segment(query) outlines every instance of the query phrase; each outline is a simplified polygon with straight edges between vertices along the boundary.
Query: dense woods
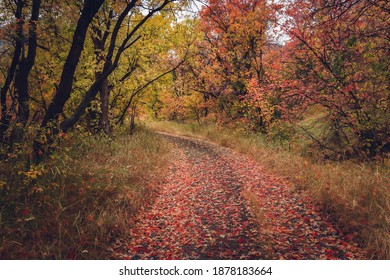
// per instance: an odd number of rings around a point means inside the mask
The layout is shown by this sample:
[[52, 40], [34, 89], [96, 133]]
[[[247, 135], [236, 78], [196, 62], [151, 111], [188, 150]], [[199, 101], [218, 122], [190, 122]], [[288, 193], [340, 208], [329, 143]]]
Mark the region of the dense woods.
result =
[[[51, 226], [56, 225], [63, 210], [61, 203], [74, 204], [72, 196], [80, 191], [74, 189], [59, 203], [55, 198], [55, 187], [66, 189], [95, 178], [92, 169], [77, 177], [80, 182], [71, 182], [68, 166], [77, 155], [85, 154], [94, 158], [93, 147], [98, 143], [106, 145], [123, 138], [123, 130], [135, 134], [138, 124], [153, 121], [171, 121], [201, 125], [213, 124], [216, 128], [231, 129], [240, 134], [258, 137], [292, 153], [303, 155], [313, 162], [362, 164], [387, 173], [390, 149], [390, 59], [390, 3], [385, 0], [290, 0], [286, 1], [246, 0], [197, 1], [185, 0], [0, 0], [0, 85], [1, 89], [0, 150], [1, 167], [0, 176], [0, 248], [1, 257], [82, 258], [75, 251], [57, 252], [53, 249], [48, 255], [6, 255], [9, 236], [16, 235], [17, 243], [36, 238], [56, 240], [48, 231], [36, 237], [33, 233], [47, 217], [46, 208], [57, 215]], [[388, 189], [384, 188], [383, 216], [379, 227], [388, 234], [389, 222]], [[388, 246], [379, 258], [390, 258], [390, 238], [385, 236], [380, 244]], [[165, 150], [154, 146], [145, 150], [147, 155]], [[114, 190], [105, 190], [107, 196], [112, 196]], [[145, 166], [143, 172], [155, 172]], [[102, 179], [101, 187], [108, 183]]]
[[[277, 134], [292, 128], [311, 138], [328, 157], [341, 158], [383, 158], [389, 149], [388, 66], [388, 41], [389, 7], [385, 1], [293, 1], [281, 1], [210, 1], [206, 4], [174, 1], [82, 1], [71, 4], [64, 1], [4, 1], [2, 8], [2, 41], [1, 136], [4, 143], [20, 142], [23, 138], [23, 128], [39, 126], [34, 142], [34, 157], [36, 164], [44, 156], [60, 131], [66, 132], [77, 123], [96, 124], [96, 129], [109, 135], [114, 124], [124, 124], [129, 116], [133, 125], [136, 110], [148, 111], [153, 118], [180, 120], [196, 118], [199, 122], [208, 118], [222, 123], [239, 125], [247, 129], [266, 133], [272, 130]], [[308, 109], [314, 107], [318, 117], [309, 128], [296, 126]], [[315, 132], [314, 126], [321, 126], [321, 135]], [[198, 16], [186, 11], [200, 9]]]

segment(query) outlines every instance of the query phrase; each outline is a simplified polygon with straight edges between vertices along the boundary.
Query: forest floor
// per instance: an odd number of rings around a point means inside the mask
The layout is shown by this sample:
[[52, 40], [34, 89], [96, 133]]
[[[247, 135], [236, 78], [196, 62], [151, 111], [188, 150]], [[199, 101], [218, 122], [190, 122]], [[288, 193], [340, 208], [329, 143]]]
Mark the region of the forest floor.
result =
[[284, 180], [268, 174], [258, 163], [246, 156], [204, 140], [164, 133], [164, 137], [175, 145], [174, 156], [165, 181], [160, 187], [160, 193], [154, 204], [136, 217], [127, 237], [117, 240], [113, 248], [113, 258], [118, 259], [362, 259], [366, 258], [364, 251], [353, 242], [350, 235], [343, 234], [327, 215], [321, 212], [304, 192], [299, 190]]

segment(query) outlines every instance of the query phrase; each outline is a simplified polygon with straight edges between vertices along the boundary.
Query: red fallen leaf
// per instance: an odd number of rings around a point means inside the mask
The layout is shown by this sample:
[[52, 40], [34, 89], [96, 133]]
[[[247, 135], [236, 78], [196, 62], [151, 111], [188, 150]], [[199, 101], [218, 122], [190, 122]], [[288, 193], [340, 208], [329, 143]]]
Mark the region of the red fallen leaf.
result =
[[238, 239], [238, 243], [243, 243], [244, 241], [244, 239], [240, 236]]
[[30, 214], [30, 212], [29, 208], [25, 208], [22, 212], [22, 215], [26, 216]]
[[138, 253], [144, 253], [146, 251], [144, 247], [140, 246], [136, 246], [138, 247], [134, 247], [133, 250]]
[[346, 242], [351, 241], [352, 237], [352, 234], [346, 234], [344, 237], [344, 239]]
[[336, 260], [339, 258], [334, 257], [336, 256], [330, 255], [326, 257], [328, 258], [326, 259], [331, 260]]
[[73, 251], [69, 252], [67, 255], [67, 259], [74, 260], [76, 259], [76, 253]]
[[92, 214], [88, 215], [87, 219], [90, 223], [91, 222], [94, 220], [94, 216], [95, 215]]

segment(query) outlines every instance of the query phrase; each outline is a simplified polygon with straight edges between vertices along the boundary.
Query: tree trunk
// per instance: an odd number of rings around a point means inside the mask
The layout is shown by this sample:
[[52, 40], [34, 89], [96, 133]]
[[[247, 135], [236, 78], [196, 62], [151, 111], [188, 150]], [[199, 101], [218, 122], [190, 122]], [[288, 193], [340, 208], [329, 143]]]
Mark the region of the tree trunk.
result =
[[8, 128], [10, 123], [11, 117], [8, 113], [7, 102], [7, 94], [9, 91], [10, 87], [15, 75], [15, 73], [22, 51], [23, 42], [21, 40], [23, 32], [23, 25], [24, 23], [22, 18], [23, 0], [18, 0], [16, 4], [17, 4], [15, 12], [15, 17], [17, 21], [15, 47], [10, 67], [9, 67], [6, 79], [0, 93], [1, 112], [0, 133], [0, 139], [3, 139], [4, 135]]
[[19, 64], [19, 68], [16, 72], [15, 79], [15, 94], [17, 98], [17, 105], [16, 103], [17, 111], [16, 122], [12, 126], [10, 137], [10, 142], [12, 146], [15, 143], [21, 142], [24, 138], [25, 132], [24, 128], [27, 123], [29, 116], [29, 101], [30, 99], [28, 89], [28, 77], [25, 60], [22, 57], [22, 61]]
[[101, 112], [100, 127], [108, 136], [111, 132], [111, 129], [109, 117], [109, 96], [110, 92], [108, 79], [107, 78], [102, 81], [101, 86], [99, 92], [100, 92]]
[[136, 109], [137, 109], [136, 105], [132, 105], [134, 106], [131, 106], [130, 113], [130, 121], [129, 130], [130, 134], [133, 134], [135, 130], [135, 125]]
[[[91, 36], [94, 46], [97, 63], [95, 64], [99, 65], [102, 61], [106, 62], [106, 58], [104, 54], [106, 49], [106, 44], [109, 34], [109, 29], [110, 29], [113, 11], [111, 9], [108, 13], [106, 24], [106, 29], [104, 33], [100, 30], [100, 26], [92, 26], [93, 31]], [[110, 92], [109, 83], [106, 77], [101, 83], [99, 88], [100, 98], [100, 107], [101, 111], [99, 115], [99, 129], [108, 135], [111, 133], [111, 130], [109, 118], [109, 96]], [[102, 71], [98, 71], [95, 76], [95, 81], [98, 81], [102, 75]]]
[[39, 18], [39, 14], [41, 2], [41, 0], [33, 0], [33, 3], [31, 17], [29, 24], [28, 52], [27, 57], [22, 57], [20, 62], [18, 71], [16, 72], [15, 81], [15, 90], [17, 94], [18, 100], [18, 108], [17, 121], [21, 123], [22, 125], [26, 126], [29, 116], [29, 94], [28, 77], [33, 66], [34, 66], [35, 62], [37, 47], [37, 31], [36, 33], [37, 22]]
[[[44, 147], [50, 145], [54, 140], [52, 134], [56, 134], [56, 123], [60, 114], [62, 113], [66, 102], [70, 97], [72, 88], [74, 75], [83, 49], [87, 31], [92, 20], [102, 5], [105, 0], [85, 0], [82, 11], [75, 30], [73, 36], [72, 44], [63, 68], [59, 85], [53, 99], [50, 104], [42, 122], [41, 127], [46, 128], [50, 123], [54, 123], [54, 133], [43, 132], [43, 130], [37, 135], [33, 145], [34, 153], [34, 160], [36, 164], [42, 161], [47, 151]], [[44, 143], [43, 139], [48, 142], [49, 143]]]
[[58, 119], [58, 117], [63, 111], [64, 106], [66, 102], [70, 97], [73, 83], [74, 74], [84, 47], [84, 43], [86, 38], [87, 29], [93, 18], [105, 0], [85, 0], [81, 15], [79, 19], [74, 33], [71, 47], [64, 65], [59, 85], [52, 101], [49, 106], [41, 126], [46, 127], [49, 123]]
[[73, 115], [64, 120], [60, 125], [60, 129], [65, 132], [72, 128], [76, 123], [82, 116], [90, 105], [91, 103], [96, 97], [101, 87], [104, 80], [107, 80], [108, 75], [112, 73], [113, 69], [109, 71], [108, 71], [101, 75], [99, 79], [95, 81], [84, 96], [83, 99], [78, 106], [75, 111]]

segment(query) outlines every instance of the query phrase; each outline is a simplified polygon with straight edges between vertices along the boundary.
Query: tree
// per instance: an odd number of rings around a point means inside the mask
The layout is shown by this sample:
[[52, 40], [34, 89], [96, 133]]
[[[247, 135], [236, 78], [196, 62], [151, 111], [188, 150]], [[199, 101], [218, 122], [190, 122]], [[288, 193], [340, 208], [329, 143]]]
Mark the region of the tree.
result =
[[15, 93], [17, 97], [17, 123], [13, 133], [13, 141], [19, 141], [23, 136], [23, 127], [25, 127], [28, 121], [30, 114], [30, 103], [29, 84], [28, 80], [30, 75], [31, 70], [34, 65], [37, 51], [37, 22], [39, 18], [41, 2], [40, 0], [32, 0], [31, 17], [28, 24], [28, 37], [27, 41], [28, 49], [27, 56], [25, 53], [24, 43], [25, 39], [23, 33], [19, 34], [23, 45], [21, 55], [15, 77]]
[[[112, 25], [115, 18], [115, 12], [113, 8], [109, 3], [105, 3], [101, 12], [97, 16], [92, 24], [91, 32], [90, 32], [95, 52], [96, 58], [96, 64], [98, 68], [95, 74], [96, 80], [99, 80], [102, 75], [102, 69], [99, 69], [99, 65], [101, 65], [105, 60], [106, 45], [108, 41], [110, 34]], [[105, 78], [101, 83], [99, 91], [100, 95], [100, 116], [99, 125], [100, 129], [106, 133], [110, 135], [111, 129], [109, 117], [109, 102], [110, 88], [108, 78]]]
[[[72, 45], [63, 69], [60, 83], [44, 117], [41, 126], [41, 131], [37, 136], [34, 142], [34, 153], [35, 161], [38, 163], [47, 152], [59, 130], [66, 132], [81, 118], [96, 96], [102, 89], [102, 85], [107, 79], [117, 68], [121, 58], [124, 53], [139, 41], [141, 37], [138, 33], [142, 26], [157, 13], [163, 10], [176, 1], [174, 0], [152, 1], [141, 3], [135, 0], [126, 2], [118, 1], [111, 2], [119, 5], [119, 12], [108, 41], [108, 34], [107, 37], [107, 52], [104, 56], [104, 60], [102, 70], [97, 73], [94, 81], [83, 96], [81, 101], [71, 114], [63, 120], [59, 122], [59, 116], [63, 113], [65, 104], [71, 96], [74, 74], [76, 70], [85, 40], [88, 28], [104, 1], [95, 2], [93, 3], [86, 1], [83, 5], [80, 17], [74, 33]], [[135, 15], [139, 18], [134, 24], [131, 20]], [[128, 20], [127, 26], [123, 26], [127, 18]], [[141, 10], [146, 11], [146, 13], [142, 13]]]
[[61, 113], [66, 102], [69, 98], [71, 94], [73, 79], [83, 48], [88, 28], [92, 20], [100, 8], [104, 1], [104, 0], [93, 1], [91, 0], [86, 0], [83, 5], [82, 11], [75, 30], [73, 37], [72, 45], [64, 65], [61, 77], [61, 79], [55, 94], [42, 121], [42, 127], [46, 127], [51, 122], [56, 121]]
[[248, 85], [252, 79], [256, 79], [257, 83], [264, 83], [265, 71], [263, 62], [264, 50], [267, 43], [267, 32], [270, 23], [273, 18], [273, 12], [266, 1], [258, 0], [247, 1], [237, 0], [216, 1], [212, 0], [202, 10], [200, 14], [200, 24], [205, 38], [199, 45], [199, 52], [197, 60], [191, 68], [191, 70], [201, 86], [198, 91], [209, 97], [218, 97], [217, 103], [220, 111], [230, 120], [244, 115], [240, 112], [239, 99], [248, 93]]
[[[153, 3], [145, 16], [141, 17], [138, 23], [129, 30], [121, 41], [117, 42], [119, 33], [122, 23], [128, 15], [131, 10], [136, 6], [137, 1], [133, 0], [127, 4], [119, 16], [112, 33], [102, 72], [100, 76], [91, 86], [88, 90], [83, 99], [75, 110], [74, 114], [61, 122], [60, 127], [62, 131], [67, 131], [79, 120], [92, 100], [96, 97], [102, 82], [118, 67], [120, 59], [123, 53], [137, 42], [142, 37], [136, 33], [153, 15], [162, 10], [167, 6], [176, 0], [165, 0], [158, 3]], [[119, 48], [116, 47], [119, 42]]]
[[287, 23], [288, 31], [292, 41], [290, 45], [295, 51], [293, 73], [294, 77], [306, 89], [300, 93], [312, 103], [321, 105], [326, 114], [326, 118], [328, 125], [328, 133], [321, 139], [311, 134], [323, 148], [330, 149], [342, 156], [348, 157], [352, 155], [367, 158], [372, 158], [378, 155], [382, 155], [390, 149], [389, 132], [390, 127], [389, 86], [389, 12], [387, 2], [379, 0], [373, 1], [364, 0], [350, 1], [327, 1], [312, 0], [308, 1], [297, 1], [291, 4], [288, 10], [289, 21]]
[[[83, 48], [88, 28], [93, 18], [105, 0], [99, 0], [95, 1], [91, 0], [85, 0], [83, 4], [82, 11], [75, 30], [73, 36], [72, 44], [63, 68], [59, 85], [43, 119], [41, 126], [44, 129], [50, 124], [55, 126], [55, 123], [62, 112], [65, 104], [71, 94], [73, 79]], [[47, 151], [43, 148], [47, 137], [53, 138], [51, 134], [56, 133], [56, 129], [50, 133], [46, 131], [41, 131], [37, 136], [33, 144], [35, 160], [37, 163], [41, 161], [44, 154]], [[48, 139], [49, 144], [51, 144], [53, 140], [52, 139]]]
[[14, 8], [11, 3], [7, 3], [6, 9], [7, 8], [14, 11], [15, 23], [12, 25], [15, 31], [12, 39], [16, 43], [13, 52], [12, 59], [5, 78], [5, 81], [1, 89], [0, 97], [1, 103], [1, 113], [0, 136], [2, 140], [3, 134], [8, 128], [10, 123], [11, 117], [7, 103], [7, 93], [9, 92], [11, 84], [14, 78], [16, 70], [22, 50], [23, 44], [22, 40], [23, 26], [23, 13], [24, 1], [20, 0], [15, 2], [16, 6]]

